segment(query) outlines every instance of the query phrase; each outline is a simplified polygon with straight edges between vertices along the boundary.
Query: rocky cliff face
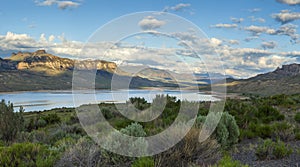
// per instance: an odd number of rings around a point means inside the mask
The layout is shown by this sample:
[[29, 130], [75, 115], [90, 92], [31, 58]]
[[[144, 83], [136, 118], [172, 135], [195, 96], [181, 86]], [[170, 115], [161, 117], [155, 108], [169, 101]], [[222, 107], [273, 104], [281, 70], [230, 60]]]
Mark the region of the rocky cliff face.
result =
[[[69, 70], [73, 70], [75, 65], [75, 60], [69, 59], [67, 58], [63, 58], [49, 54], [44, 50], [38, 50], [38, 51], [30, 53], [31, 52], [23, 52], [13, 53], [11, 57], [7, 59], [1, 59], [0, 62], [0, 70], [22, 70], [41, 71], [46, 72], [57, 73]], [[85, 60], [83, 61], [76, 61], [76, 67], [82, 69], [89, 69], [105, 70], [110, 72], [114, 72], [118, 66], [114, 63], [101, 60], [91, 61], [93, 60]]]
[[295, 76], [300, 74], [300, 64], [292, 64], [288, 65], [283, 65], [282, 68], [278, 68], [273, 72], [280, 75]]

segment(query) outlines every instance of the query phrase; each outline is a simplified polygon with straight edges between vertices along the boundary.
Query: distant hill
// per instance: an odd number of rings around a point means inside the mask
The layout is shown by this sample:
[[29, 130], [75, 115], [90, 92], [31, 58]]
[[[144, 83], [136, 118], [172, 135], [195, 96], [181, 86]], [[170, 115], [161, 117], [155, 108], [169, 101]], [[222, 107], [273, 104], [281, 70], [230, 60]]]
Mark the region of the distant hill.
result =
[[75, 67], [75, 63], [77, 62], [76, 68], [87, 70], [97, 70], [96, 77], [96, 89], [107, 89], [111, 87], [111, 80], [114, 73], [118, 79], [119, 84], [122, 89], [122, 82], [126, 82], [130, 81], [130, 88], [153, 87], [176, 87], [176, 84], [160, 82], [137, 76], [132, 78], [123, 74], [122, 71], [116, 71], [117, 67], [115, 63], [102, 60], [84, 60], [78, 62], [74, 60], [66, 58], [62, 58], [48, 53], [44, 50], [39, 50], [35, 52], [22, 52], [14, 53], [9, 57], [4, 59], [0, 58], [0, 92], [13, 91], [22, 91], [45, 90], [61, 90], [72, 89], [72, 81], [73, 71]]
[[227, 80], [227, 88], [228, 92], [247, 93], [262, 95], [286, 94], [293, 94], [300, 93], [300, 64], [291, 64], [287, 65], [283, 65], [280, 69], [279, 67], [274, 71], [268, 73], [262, 74], [260, 74], [254, 77], [247, 79], [239, 80], [235, 80], [233, 79]]

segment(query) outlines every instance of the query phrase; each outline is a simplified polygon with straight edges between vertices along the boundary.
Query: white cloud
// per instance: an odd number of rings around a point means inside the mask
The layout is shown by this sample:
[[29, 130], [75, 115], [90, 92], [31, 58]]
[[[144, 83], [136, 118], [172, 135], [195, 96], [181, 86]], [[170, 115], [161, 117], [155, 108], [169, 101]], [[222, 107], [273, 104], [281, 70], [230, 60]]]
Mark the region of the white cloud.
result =
[[211, 43], [214, 47], [219, 46], [222, 44], [222, 40], [215, 38], [211, 38], [210, 42], [211, 40]]
[[254, 8], [252, 9], [248, 9], [248, 11], [252, 13], [259, 12], [262, 10], [259, 8]]
[[142, 28], [140, 29], [147, 30], [152, 30], [157, 29], [166, 24], [166, 22], [161, 20], [157, 20], [155, 17], [151, 16], [148, 16], [146, 17], [139, 22], [138, 25]]
[[[201, 61], [199, 58], [195, 53], [184, 47], [174, 48], [151, 48], [139, 46], [133, 46], [129, 44], [124, 44], [112, 45], [114, 44], [109, 42], [95, 43], [90, 43], [86, 44], [81, 42], [69, 41], [62, 35], [58, 37], [52, 35], [48, 36], [44, 34], [41, 34], [39, 39], [35, 40], [35, 39], [26, 34], [17, 34], [10, 32], [4, 35], [0, 35], [0, 50], [10, 51], [34, 51], [42, 48], [47, 50], [47, 52], [60, 56], [66, 56], [76, 58], [82, 58], [101, 59], [111, 61], [124, 62], [124, 64], [147, 64], [155, 68], [167, 69], [179, 72], [183, 72], [192, 69], [198, 69], [200, 72], [206, 69], [199, 69], [199, 64], [202, 63], [201, 60], [206, 60], [206, 62], [211, 62], [218, 61], [215, 52], [219, 54], [226, 70], [226, 73], [235, 77], [241, 77], [245, 78], [256, 74], [260, 72], [270, 71], [283, 64], [290, 63], [296, 63], [300, 56], [300, 51], [286, 52], [273, 52], [272, 50], [255, 48], [236, 48], [222, 43], [227, 43], [238, 44], [238, 40], [221, 40], [216, 38], [206, 39], [199, 39], [193, 31], [170, 34], [172, 36], [180, 38], [182, 43], [192, 46], [200, 54]], [[219, 69], [215, 68], [215, 63], [205, 64], [206, 68], [212, 71]], [[272, 48], [272, 41], [263, 43], [265, 47]], [[62, 40], [57, 43], [53, 42], [55, 38]], [[184, 61], [194, 62], [196, 59], [195, 63], [187, 63]], [[289, 30], [281, 30], [287, 32]], [[80, 49], [84, 46], [84, 50]], [[177, 57], [181, 54], [181, 58]], [[222, 71], [214, 71], [217, 72], [224, 72]]]
[[174, 6], [168, 7], [168, 6], [163, 9], [164, 12], [175, 11], [180, 11], [185, 9], [191, 6], [191, 4], [187, 3], [180, 3]]
[[45, 0], [39, 1], [41, 0], [35, 0], [35, 3], [39, 6], [48, 6], [57, 5], [58, 8], [63, 10], [67, 8], [75, 8], [79, 6], [80, 5], [82, 5], [78, 2], [77, 2], [69, 0]]
[[55, 36], [54, 35], [50, 35], [48, 39], [49, 42], [53, 42], [55, 40]]
[[288, 10], [282, 10], [281, 12], [276, 14], [272, 14], [272, 16], [274, 19], [282, 24], [285, 24], [291, 22], [295, 20], [299, 20], [300, 18], [300, 13], [296, 12], [292, 12]]
[[246, 27], [243, 29], [250, 32], [255, 36], [260, 35], [262, 33], [271, 34], [275, 34], [276, 32], [276, 30], [268, 27], [258, 26], [252, 25], [247, 27]]
[[250, 18], [252, 22], [256, 22], [265, 23], [265, 19], [261, 18], [257, 18], [253, 16], [248, 17]]
[[277, 43], [273, 41], [268, 41], [270, 42], [262, 42], [261, 47], [264, 49], [275, 49], [273, 48], [277, 47]]
[[238, 45], [240, 42], [237, 40], [228, 40], [228, 43], [232, 45]]
[[292, 6], [295, 5], [300, 5], [300, 0], [276, 0], [277, 2], [290, 5]]
[[230, 18], [232, 22], [236, 23], [240, 23], [244, 21], [244, 19], [242, 18], [236, 18], [232, 17]]
[[228, 24], [218, 23], [220, 24], [213, 25], [210, 27], [219, 28], [236, 28], [239, 26], [236, 24]]
[[58, 1], [57, 3], [59, 8], [61, 9], [65, 9], [71, 7], [78, 7], [80, 4], [76, 2], [70, 1]]

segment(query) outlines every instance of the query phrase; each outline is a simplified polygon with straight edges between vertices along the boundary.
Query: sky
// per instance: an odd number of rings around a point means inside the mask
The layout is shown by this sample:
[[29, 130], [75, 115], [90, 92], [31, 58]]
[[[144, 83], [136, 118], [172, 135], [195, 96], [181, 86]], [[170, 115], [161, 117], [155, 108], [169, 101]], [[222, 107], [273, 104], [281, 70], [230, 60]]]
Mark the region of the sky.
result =
[[[2, 0], [0, 7], [0, 57], [8, 57], [12, 52], [23, 51], [33, 51], [39, 49], [45, 49], [50, 53], [64, 57], [76, 58], [80, 57], [80, 50], [97, 30], [101, 27], [122, 16], [137, 12], [152, 11], [171, 13], [185, 19], [198, 27], [208, 39], [209, 46], [204, 47], [214, 48], [223, 63], [225, 73], [238, 78], [245, 78], [273, 70], [283, 64], [300, 63], [300, 34], [299, 30], [300, 16], [300, 0], [228, 0], [224, 1], [218, 0], [175, 0], [171, 1], [163, 0], [115, 0], [111, 1], [89, 0]], [[126, 46], [119, 46], [109, 55], [117, 55], [114, 59], [101, 56], [105, 58], [128, 63], [137, 64], [142, 60], [157, 68], [171, 60], [168, 54], [172, 55], [185, 52], [181, 56], [188, 55], [189, 59], [186, 63], [190, 64], [197, 73], [203, 71], [191, 53], [187, 54], [182, 45], [164, 37], [157, 39], [144, 35], [138, 35], [134, 37], [125, 39]], [[167, 17], [153, 14], [139, 17], [135, 24], [142, 32], [150, 30], [155, 32], [153, 36], [168, 25], [173, 16]], [[199, 44], [204, 42], [202, 36], [195, 41], [193, 31], [185, 30], [185, 32], [171, 32], [171, 37], [184, 37], [183, 42], [190, 44]], [[173, 70], [178, 71], [182, 66], [176, 58], [173, 64], [169, 62], [168, 67], [174, 66]], [[120, 25], [116, 25], [116, 30], [129, 28], [130, 22], [125, 22]], [[96, 46], [105, 48], [112, 41], [107, 41]], [[141, 52], [144, 57], [139, 56], [140, 60], [134, 61]], [[176, 28], [182, 25], [177, 23]], [[211, 67], [207, 64], [206, 69]], [[155, 49], [152, 47], [161, 47]]]

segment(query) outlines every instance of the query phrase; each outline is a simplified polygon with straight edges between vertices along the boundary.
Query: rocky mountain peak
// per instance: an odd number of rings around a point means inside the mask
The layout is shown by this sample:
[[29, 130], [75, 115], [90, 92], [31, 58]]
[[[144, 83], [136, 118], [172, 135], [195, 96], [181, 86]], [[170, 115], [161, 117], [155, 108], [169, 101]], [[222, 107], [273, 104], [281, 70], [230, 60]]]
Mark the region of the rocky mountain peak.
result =
[[277, 68], [274, 72], [275, 73], [281, 75], [293, 76], [298, 75], [300, 74], [300, 64], [299, 64], [293, 63], [295, 64], [284, 65], [283, 64], [281, 68]]

